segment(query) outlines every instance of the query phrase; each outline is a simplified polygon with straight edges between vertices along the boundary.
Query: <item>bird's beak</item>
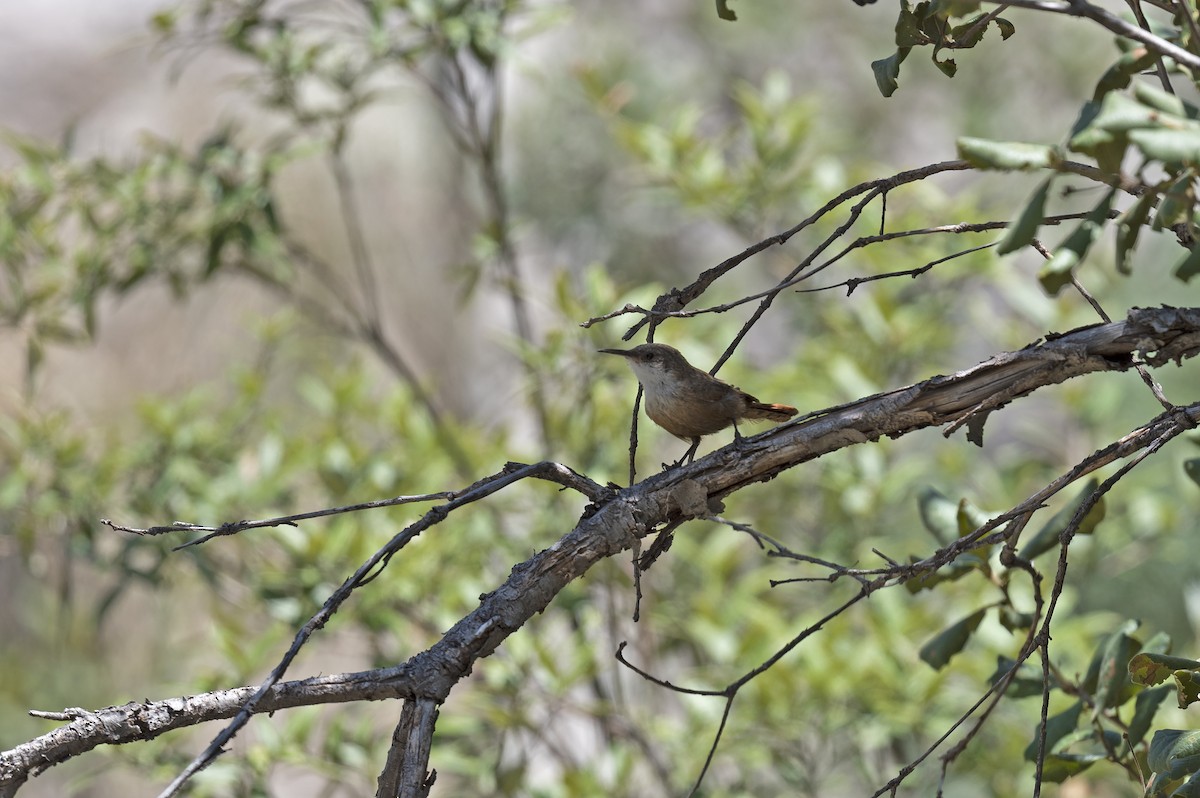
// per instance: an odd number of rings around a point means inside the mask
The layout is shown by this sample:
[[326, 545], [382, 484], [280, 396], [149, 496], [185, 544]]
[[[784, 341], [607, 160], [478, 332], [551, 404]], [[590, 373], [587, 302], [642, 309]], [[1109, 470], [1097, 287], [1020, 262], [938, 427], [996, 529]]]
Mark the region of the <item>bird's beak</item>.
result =
[[631, 356], [632, 352], [628, 350], [614, 349], [610, 348], [598, 349], [597, 352], [612, 354], [627, 357]]

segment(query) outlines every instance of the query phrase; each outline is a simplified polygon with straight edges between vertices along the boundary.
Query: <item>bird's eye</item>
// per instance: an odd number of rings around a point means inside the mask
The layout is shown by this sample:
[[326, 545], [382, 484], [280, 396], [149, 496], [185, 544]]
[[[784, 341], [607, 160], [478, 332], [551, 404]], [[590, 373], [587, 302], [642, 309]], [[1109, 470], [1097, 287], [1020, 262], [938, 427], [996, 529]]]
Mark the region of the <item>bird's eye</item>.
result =
[[657, 355], [654, 353], [647, 353], [644, 358], [648, 362], [652, 362], [657, 359]]

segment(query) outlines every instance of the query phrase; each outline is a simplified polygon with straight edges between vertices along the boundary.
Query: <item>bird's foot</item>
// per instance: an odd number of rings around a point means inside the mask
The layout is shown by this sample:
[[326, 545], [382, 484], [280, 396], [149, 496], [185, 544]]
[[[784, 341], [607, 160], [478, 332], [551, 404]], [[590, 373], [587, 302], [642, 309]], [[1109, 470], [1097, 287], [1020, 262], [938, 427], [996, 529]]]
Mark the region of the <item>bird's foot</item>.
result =
[[697, 450], [700, 442], [700, 438], [696, 437], [689, 448], [679, 460], [672, 464], [662, 463], [663, 471], [671, 470], [693, 462]]

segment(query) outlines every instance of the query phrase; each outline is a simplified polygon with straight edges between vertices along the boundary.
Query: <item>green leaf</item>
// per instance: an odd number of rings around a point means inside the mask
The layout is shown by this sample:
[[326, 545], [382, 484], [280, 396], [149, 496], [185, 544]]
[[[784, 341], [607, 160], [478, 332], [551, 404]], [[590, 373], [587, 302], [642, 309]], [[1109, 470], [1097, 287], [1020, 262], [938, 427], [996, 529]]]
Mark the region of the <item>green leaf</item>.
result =
[[1123, 54], [1114, 65], [1107, 70], [1098, 83], [1093, 94], [1093, 99], [1098, 102], [1102, 100], [1107, 93], [1128, 87], [1134, 75], [1138, 74], [1152, 67], [1156, 60], [1154, 54], [1149, 52], [1145, 47], [1141, 46]]
[[959, 47], [972, 48], [981, 41], [988, 25], [978, 25], [979, 21], [987, 15], [980, 13], [951, 28], [950, 36]]
[[[924, 31], [922, 21], [918, 19], [910, 8], [902, 7], [894, 28], [894, 42], [900, 50], [906, 50], [912, 47], [924, 45], [930, 43], [930, 38]], [[925, 4], [919, 4], [919, 8]]]
[[949, 663], [950, 659], [964, 647], [982, 620], [986, 612], [986, 608], [977, 611], [948, 627], [922, 646], [918, 654], [922, 660], [935, 669], [939, 670]]
[[[1058, 249], [1054, 252], [1050, 260], [1045, 263], [1039, 272], [1038, 279], [1045, 291], [1052, 296], [1057, 294], [1066, 286], [1070, 284], [1075, 269], [1081, 261], [1082, 255], [1081, 249], [1085, 250], [1092, 242], [1083, 237], [1073, 236]], [[1082, 223], [1076, 230], [1091, 229], [1086, 223]]]
[[26, 380], [31, 382], [36, 375], [44, 359], [45, 351], [43, 344], [38, 338], [31, 336], [27, 339], [26, 346], [26, 355], [25, 372]]
[[947, 544], [958, 537], [958, 504], [931, 486], [925, 486], [920, 491], [918, 497], [919, 512], [925, 528], [942, 544]]
[[[1102, 102], [1090, 101], [1082, 107], [1079, 116], [1073, 126], [1068, 143], [1069, 150], [1094, 157], [1102, 170], [1113, 173], [1119, 172], [1128, 142], [1124, 133], [1114, 133], [1094, 124], [1101, 112]], [[1118, 96], [1111, 94], [1107, 96]]]
[[1164, 773], [1154, 773], [1147, 783], [1144, 795], [1148, 798], [1161, 798], [1166, 795], [1171, 782], [1176, 781]]
[[957, 65], [954, 59], [950, 58], [939, 60], [935, 55], [932, 60], [937, 68], [948, 77], [952, 78], [956, 75], [957, 69]]
[[1143, 154], [1147, 159], [1161, 161], [1165, 166], [1178, 168], [1195, 166], [1200, 163], [1200, 129], [1191, 128], [1181, 129], [1156, 128], [1132, 130], [1128, 134], [1128, 138]]
[[1169, 654], [1172, 647], [1172, 643], [1170, 635], [1165, 632], [1158, 632], [1142, 646], [1141, 653], [1152, 654]]
[[1173, 790], [1171, 794], [1171, 798], [1200, 798], [1200, 772], [1192, 774], [1185, 783]]
[[1033, 240], [1040, 225], [1045, 217], [1045, 206], [1049, 189], [1055, 176], [1051, 175], [1041, 182], [1021, 212], [1017, 220], [1008, 230], [997, 246], [996, 251], [997, 255], [1004, 255], [1018, 250], [1027, 245]]
[[969, 499], [963, 498], [958, 503], [956, 510], [956, 517], [958, 537], [964, 537], [985, 524], [991, 519], [990, 515], [975, 505]]
[[[1096, 731], [1090, 728], [1083, 728], [1070, 733], [1057, 742], [1051, 752], [1048, 744], [1041, 778], [1046, 782], [1058, 783], [1087, 769], [1097, 762], [1108, 759], [1108, 751], [1120, 746], [1123, 742], [1117, 732], [1107, 731], [1102, 732], [1104, 744], [1099, 746]], [[1069, 750], [1078, 743], [1088, 750], [1076, 751]], [[1034, 744], [1036, 760], [1036, 740]]]
[[1136, 746], [1150, 729], [1160, 704], [1173, 690], [1169, 684], [1150, 689], [1144, 690], [1137, 695], [1134, 714], [1129, 724], [1128, 734], [1130, 739], [1130, 744]]
[[1200, 273], [1200, 246], [1193, 244], [1192, 249], [1188, 251], [1186, 255], [1177, 261], [1173, 268], [1172, 273], [1174, 277], [1186, 283], [1193, 277]]
[[1094, 694], [1095, 704], [1093, 712], [1093, 721], [1097, 720], [1104, 709], [1122, 705], [1133, 694], [1133, 685], [1130, 679], [1128, 664], [1133, 656], [1141, 647], [1140, 641], [1121, 630], [1106, 641], [1097, 674], [1097, 686]]
[[1178, 698], [1178, 706], [1182, 709], [1200, 700], [1200, 672], [1193, 670], [1177, 670], [1173, 675], [1177, 686]]
[[1200, 458], [1191, 458], [1183, 462], [1183, 467], [1186, 475], [1194, 482], [1200, 486]]
[[1156, 128], [1161, 125], [1161, 113], [1121, 93], [1108, 93], [1100, 103], [1098, 112], [1090, 121], [1090, 127], [1113, 133], [1127, 132], [1139, 129]]
[[1156, 231], [1170, 228], [1176, 224], [1190, 220], [1195, 202], [1194, 177], [1189, 170], [1172, 182], [1163, 196], [1150, 228]]
[[[1006, 697], [1015, 698], [1022, 698], [1041, 695], [1043, 691], [1043, 676], [1040, 668], [1026, 661], [1019, 666], [1016, 673], [1010, 680], [1005, 693]], [[1015, 664], [1015, 660], [998, 655], [996, 669], [989, 678], [989, 683], [995, 685], [1011, 671]], [[1051, 688], [1055, 687], [1055, 680], [1052, 672], [1050, 673]]]
[[1000, 607], [1000, 611], [998, 619], [1003, 627], [1010, 632], [1028, 630], [1033, 624], [1035, 617], [1032, 613], [1016, 611], [1013, 607], [1005, 605]]
[[968, 161], [978, 168], [1005, 170], [1028, 170], [1053, 167], [1062, 161], [1061, 156], [1055, 147], [1021, 142], [1004, 142], [968, 137], [960, 137], [956, 143], [959, 157]]
[[[1077, 510], [1097, 487], [1099, 483], [1094, 477], [1086, 483], [1072, 501], [1053, 515], [1049, 521], [1026, 543], [1018, 553], [1019, 558], [1030, 560], [1058, 545], [1060, 537]], [[1090, 534], [1104, 517], [1105, 511], [1103, 498], [1090, 509], [1075, 534]]]
[[[930, 589], [939, 584], [955, 581], [981, 568], [984, 564], [969, 552], [965, 552], [945, 566], [935, 571], [931, 571], [910, 579], [903, 584], [905, 588], [909, 593], [915, 594], [923, 590]], [[911, 556], [909, 562], [914, 563], [920, 561], [919, 557]]]
[[1152, 738], [1148, 755], [1148, 765], [1154, 771], [1167, 774], [1171, 779], [1178, 779], [1196, 772], [1200, 767], [1200, 731], [1157, 730]]
[[161, 11], [151, 16], [151, 25], [157, 34], [167, 36], [174, 34], [177, 22], [175, 13], [168, 11]]
[[[1200, 109], [1174, 95], [1143, 81], [1134, 84], [1134, 96], [1141, 103], [1152, 108], [1177, 117], [1193, 120], [1200, 120]], [[1146, 65], [1153, 65], [1153, 57]]]
[[[1111, 671], [1105, 671], [1106, 658], [1110, 658], [1110, 653], [1125, 647], [1124, 639], [1129, 637], [1141, 623], [1135, 619], [1129, 619], [1102, 640], [1095, 649], [1082, 685], [1085, 692], [1095, 697], [1104, 687], [1105, 681], [1112, 677]], [[1121, 668], [1123, 675], [1127, 674], [1127, 666]]]
[[[1075, 731], [1082, 713], [1083, 705], [1082, 700], [1078, 700], [1067, 709], [1047, 718], [1046, 729], [1046, 742], [1045, 749], [1048, 754], [1054, 751], [1055, 745], [1063, 738]], [[1040, 724], [1034, 728], [1034, 733], [1031, 741], [1024, 751], [1024, 759], [1031, 762], [1036, 761], [1039, 746]]]
[[1134, 248], [1141, 230], [1146, 224], [1151, 210], [1157, 202], [1157, 194], [1148, 189], [1117, 219], [1116, 248], [1116, 269], [1122, 274], [1131, 274], [1129, 255]]
[[1070, 284], [1074, 270], [1084, 258], [1099, 235], [1108, 216], [1115, 190], [1111, 188], [1103, 200], [1082, 220], [1041, 269], [1038, 276], [1039, 281], [1049, 295], [1057, 295], [1063, 287]]
[[1092, 765], [1107, 758], [1107, 754], [1095, 753], [1089, 754], [1051, 754], [1046, 757], [1043, 765], [1042, 778], [1043, 782], [1052, 783], [1061, 783], [1071, 776], [1077, 775], [1087, 769]]
[[898, 88], [898, 77], [900, 69], [900, 64], [904, 61], [911, 49], [907, 47], [901, 47], [892, 56], [871, 62], [871, 66], [879, 91], [883, 97], [891, 97]]

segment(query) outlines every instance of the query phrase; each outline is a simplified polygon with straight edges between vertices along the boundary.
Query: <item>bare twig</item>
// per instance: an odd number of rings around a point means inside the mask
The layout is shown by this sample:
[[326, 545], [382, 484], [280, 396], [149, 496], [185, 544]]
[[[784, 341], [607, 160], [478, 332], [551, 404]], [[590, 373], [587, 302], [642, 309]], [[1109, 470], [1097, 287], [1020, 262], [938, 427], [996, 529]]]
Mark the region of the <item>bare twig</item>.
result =
[[[355, 589], [373, 580], [395, 554], [425, 530], [441, 522], [454, 510], [490, 495], [520, 480], [537, 475], [547, 475], [556, 481], [565, 480], [574, 483], [574, 478], [562, 473], [569, 470], [554, 463], [539, 463], [514, 469], [508, 466], [498, 473], [480, 480], [468, 488], [458, 492], [445, 504], [434, 508], [418, 521], [407, 527], [363, 563], [330, 597], [319, 612], [307, 621], [296, 636], [288, 651], [231, 722], [213, 739], [208, 748], [194, 759], [158, 797], [165, 798], [176, 794], [191, 776], [208, 765], [224, 751], [225, 746], [250, 719], [260, 702], [279, 681], [308, 639], [328, 622]], [[475, 634], [486, 634], [487, 628], [481, 627]]]
[[[682, 516], [677, 487], [685, 480], [694, 482], [713, 500], [799, 464], [852, 445], [952, 422], [998, 390], [1011, 399], [1085, 373], [1131, 368], [1135, 351], [1155, 366], [1200, 352], [1200, 309], [1158, 308], [1132, 311], [1125, 321], [1078, 329], [1016, 352], [1004, 353], [972, 369], [854, 402], [743, 440], [741, 447], [727, 446], [676, 470], [653, 476], [616, 494], [556, 464], [516, 465], [471, 486], [408, 527], [359, 568], [298, 634], [291, 649], [263, 685], [147, 705], [108, 708], [100, 725], [76, 718], [67, 726], [0, 755], [0, 795], [23, 782], [32, 774], [102, 744], [147, 739], [170, 729], [231, 716], [235, 719], [195, 763], [209, 762], [253, 713], [306, 704], [367, 698], [423, 697], [440, 703], [460, 679], [535, 614], [542, 611], [559, 591], [597, 562], [632, 547], [632, 541]], [[394, 668], [284, 683], [279, 680], [299, 648], [331, 616], [354, 589], [370, 580], [411, 538], [444, 519], [451, 510], [526, 477], [542, 478], [579, 488], [594, 502], [574, 530], [514, 569], [502, 586], [482, 596], [478, 607], [455, 624], [435, 645]], [[1199, 404], [1170, 411], [1100, 451], [1029, 499], [1040, 502], [1082, 474], [1192, 428], [1200, 417]], [[933, 561], [984, 543], [1005, 541], [1007, 533], [997, 526], [1013, 518], [1006, 513], [927, 560], [886, 569], [887, 585], [935, 566]], [[770, 667], [804, 638], [798, 637], [744, 678]], [[886, 573], [861, 570], [872, 590]], [[800, 634], [816, 633], [817, 625]]]
[[[686, 318], [708, 313], [722, 313], [749, 302], [760, 301], [760, 308], [743, 329], [743, 335], [782, 291], [800, 283], [836, 262], [854, 249], [913, 235], [957, 234], [1006, 229], [1012, 223], [1005, 221], [957, 224], [888, 233], [881, 227], [878, 234], [859, 238], [837, 254], [817, 266], [813, 266], [817, 257], [849, 230], [871, 200], [877, 197], [883, 201], [891, 190], [941, 172], [974, 168], [967, 161], [947, 161], [856, 185], [832, 200], [812, 215], [788, 230], [758, 242], [737, 255], [704, 272], [691, 285], [662, 294], [651, 309], [631, 304], [580, 323], [584, 329], [622, 315], [635, 313], [644, 316], [621, 337], [629, 341], [645, 323], [657, 324], [667, 318]], [[685, 310], [686, 306], [700, 296], [718, 279], [754, 255], [771, 247], [785, 243], [795, 234], [812, 225], [849, 200], [864, 194], [868, 195], [851, 208], [847, 221], [823, 241], [799, 264], [773, 287], [731, 302], [698, 310]], [[1137, 180], [1104, 172], [1091, 165], [1066, 160], [1054, 166], [1056, 171], [1076, 175], [1117, 188], [1131, 195], [1141, 195], [1146, 186]], [[1082, 218], [1086, 212], [1047, 217], [1041, 224], [1055, 225], [1067, 220]], [[736, 339], [712, 370], [714, 374], [736, 347]]]
[[247, 529], [282, 526], [295, 526], [300, 521], [365, 510], [438, 500], [455, 498], [457, 492], [439, 492], [427, 494], [400, 496], [384, 500], [379, 500], [261, 520], [245, 520], [224, 523], [218, 526], [208, 526], [180, 521], [171, 524], [139, 528], [118, 524], [109, 519], [100, 519], [100, 523], [117, 531], [143, 536], [155, 536], [179, 532], [206, 532], [210, 534], [176, 547], [176, 550], [203, 543], [215, 537], [236, 534]]
[[[1155, 70], [1163, 90], [1170, 94], [1176, 94], [1171, 84], [1168, 73], [1161, 54], [1155, 57]], [[1142, 31], [1153, 32], [1142, 9], [1140, 0], [1125, 0]]]

